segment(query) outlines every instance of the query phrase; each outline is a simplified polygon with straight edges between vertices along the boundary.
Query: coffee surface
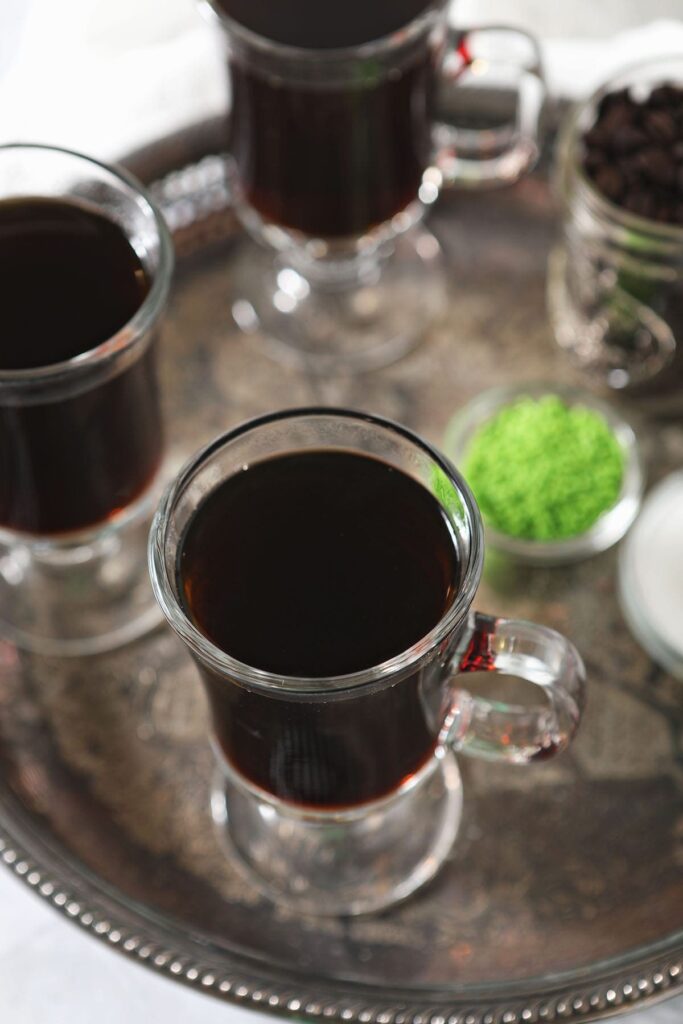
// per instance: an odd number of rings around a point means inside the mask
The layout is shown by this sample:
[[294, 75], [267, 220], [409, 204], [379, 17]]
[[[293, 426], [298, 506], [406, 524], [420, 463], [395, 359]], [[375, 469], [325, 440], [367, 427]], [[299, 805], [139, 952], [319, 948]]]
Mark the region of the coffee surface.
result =
[[344, 4], [327, 3], [322, 0], [234, 0], [218, 0], [218, 4], [230, 17], [255, 33], [273, 41], [295, 47], [330, 49], [353, 46], [379, 39], [406, 25], [432, 4], [429, 0], [356, 0], [348, 0]]
[[72, 202], [43, 198], [27, 198], [0, 201], [0, 279], [2, 283], [2, 320], [0, 334], [0, 370], [28, 369], [59, 363], [91, 350], [110, 338], [130, 320], [142, 303], [148, 290], [148, 279], [140, 260], [120, 227], [104, 216]]
[[406, 474], [376, 459], [343, 451], [312, 451], [272, 458], [226, 480], [204, 501], [190, 522], [181, 546], [179, 569], [186, 607], [199, 628], [226, 653], [256, 668], [293, 676], [314, 677], [339, 675], [370, 668], [410, 648], [438, 623], [457, 591], [459, 570], [454, 540], [439, 503], [427, 489]]

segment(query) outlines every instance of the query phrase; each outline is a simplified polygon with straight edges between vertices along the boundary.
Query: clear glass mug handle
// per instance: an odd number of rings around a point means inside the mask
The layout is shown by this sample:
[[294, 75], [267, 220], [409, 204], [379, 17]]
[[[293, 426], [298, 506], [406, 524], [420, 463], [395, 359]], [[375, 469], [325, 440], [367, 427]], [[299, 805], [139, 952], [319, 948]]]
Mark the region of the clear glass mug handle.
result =
[[546, 96], [546, 90], [539, 44], [533, 36], [522, 30], [506, 26], [488, 26], [463, 30], [450, 29], [440, 77], [441, 97], [445, 101], [465, 95], [470, 81], [481, 83], [492, 82], [492, 88], [504, 80], [506, 92], [512, 91], [515, 101], [510, 121], [490, 127], [473, 129], [455, 125], [443, 117], [434, 127], [434, 165], [440, 173], [442, 186], [488, 187], [515, 182], [533, 166], [539, 154], [540, 122]]
[[[585, 703], [585, 670], [579, 652], [565, 637], [551, 629], [520, 620], [502, 619], [471, 612], [466, 634], [453, 663], [453, 698], [445, 742], [457, 751], [490, 760], [522, 764], [547, 758], [560, 752], [568, 746], [579, 724]], [[536, 706], [511, 705], [474, 696], [459, 687], [462, 673], [490, 671], [518, 677], [533, 683], [544, 691], [545, 702]]]

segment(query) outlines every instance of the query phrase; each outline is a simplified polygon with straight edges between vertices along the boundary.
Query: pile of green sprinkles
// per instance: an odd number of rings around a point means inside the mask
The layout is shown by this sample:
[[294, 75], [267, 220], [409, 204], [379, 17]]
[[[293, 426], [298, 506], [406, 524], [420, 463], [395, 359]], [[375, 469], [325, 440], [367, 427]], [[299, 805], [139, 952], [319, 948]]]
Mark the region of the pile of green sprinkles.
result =
[[550, 394], [539, 398], [523, 397], [502, 408], [476, 431], [465, 454], [463, 472], [474, 493], [486, 523], [498, 532], [513, 537], [547, 542], [576, 536], [585, 532], [615, 503], [620, 493], [624, 474], [624, 456], [618, 441], [605, 419], [597, 412], [583, 405], [568, 405], [558, 396]]

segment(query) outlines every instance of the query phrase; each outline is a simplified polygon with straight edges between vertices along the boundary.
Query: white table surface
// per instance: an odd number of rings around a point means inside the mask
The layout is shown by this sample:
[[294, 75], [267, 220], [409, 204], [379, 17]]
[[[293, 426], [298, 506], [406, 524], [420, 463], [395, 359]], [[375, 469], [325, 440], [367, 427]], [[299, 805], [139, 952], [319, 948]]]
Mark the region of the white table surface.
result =
[[[0, 0], [0, 140], [23, 139], [73, 146], [104, 158], [113, 158], [174, 129], [222, 110], [225, 96], [219, 41], [198, 15], [193, 0]], [[161, 977], [95, 941], [63, 918], [5, 870], [0, 870], [0, 1023], [17, 1024], [149, 1024], [150, 1015], [166, 1024], [267, 1023], [271, 1017], [218, 1002]], [[563, 4], [541, 0], [461, 0], [457, 11], [464, 24], [494, 20], [525, 25], [544, 36], [551, 83], [556, 89], [575, 94], [585, 92], [603, 76], [633, 56], [683, 51], [683, 24], [672, 20], [681, 14], [682, 0], [578, 0]], [[632, 1024], [680, 1024], [683, 1020], [683, 997], [628, 1016]], [[635, 31], [635, 26], [654, 19], [661, 21]]]

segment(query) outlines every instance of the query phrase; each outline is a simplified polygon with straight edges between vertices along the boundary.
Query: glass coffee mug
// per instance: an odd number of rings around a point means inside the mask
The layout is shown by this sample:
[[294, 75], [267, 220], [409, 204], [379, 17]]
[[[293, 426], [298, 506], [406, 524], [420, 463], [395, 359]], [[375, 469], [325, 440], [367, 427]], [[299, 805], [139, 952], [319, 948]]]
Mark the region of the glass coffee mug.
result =
[[[221, 26], [227, 47], [231, 89], [230, 164], [236, 211], [247, 229], [270, 253], [248, 245], [231, 265], [234, 318], [245, 332], [259, 331], [276, 352], [320, 372], [342, 368], [369, 368], [388, 363], [410, 350], [443, 307], [445, 292], [438, 241], [419, 223], [444, 186], [457, 184], [469, 187], [513, 182], [534, 163], [544, 91], [538, 45], [527, 33], [506, 27], [456, 32], [448, 27], [446, 1], [336, 7], [304, 0], [293, 3], [252, 4], [237, 0], [208, 0], [205, 4]], [[493, 84], [476, 94], [503, 97], [503, 114], [497, 109], [485, 128], [456, 128], [446, 112], [462, 104], [471, 123], [470, 85]]]
[[164, 445], [156, 367], [156, 347], [172, 274], [173, 248], [164, 220], [142, 187], [129, 175], [80, 154], [48, 146], [8, 145], [0, 147], [0, 266], [4, 288], [2, 338], [0, 342], [0, 637], [25, 648], [62, 656], [88, 655], [125, 643], [157, 625], [159, 617], [146, 570], [145, 554], [151, 513], [157, 502]]
[[[568, 640], [550, 629], [524, 622], [494, 618], [471, 611], [483, 564], [483, 533], [479, 513], [469, 488], [445, 457], [417, 436], [388, 420], [344, 410], [306, 409], [280, 412], [242, 424], [194, 456], [162, 497], [150, 534], [150, 568], [155, 594], [170, 624], [188, 647], [201, 673], [212, 709], [214, 745], [219, 767], [212, 800], [213, 816], [236, 864], [270, 897], [315, 914], [355, 914], [386, 906], [410, 894], [435, 874], [451, 850], [461, 818], [462, 790], [455, 752], [520, 765], [554, 756], [568, 745], [579, 723], [584, 699], [584, 670], [579, 654]], [[416, 644], [379, 664], [336, 677], [296, 677], [258, 669], [237, 659], [208, 639], [188, 612], [181, 578], [189, 528], [203, 503], [226, 481], [245, 480], [254, 467], [279, 456], [306, 453], [355, 453], [407, 474], [410, 484], [446, 523], [453, 556], [459, 567], [458, 584], [440, 620]], [[536, 708], [508, 705], [471, 696], [461, 685], [461, 676], [472, 671], [492, 671], [522, 677], [540, 688], [544, 699]], [[278, 494], [270, 492], [266, 500], [268, 514], [278, 519]], [[343, 640], [352, 649], [357, 637], [351, 622]], [[209, 573], [216, 553], [206, 552]], [[405, 507], [395, 507], [395, 517], [405, 516]]]

